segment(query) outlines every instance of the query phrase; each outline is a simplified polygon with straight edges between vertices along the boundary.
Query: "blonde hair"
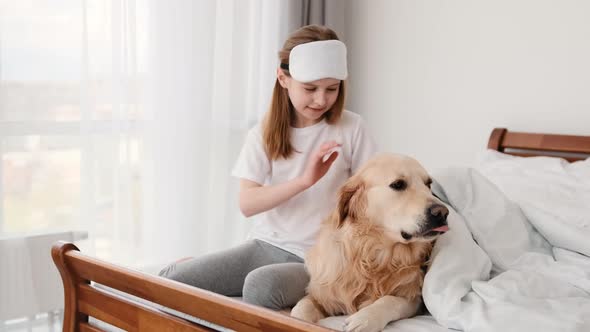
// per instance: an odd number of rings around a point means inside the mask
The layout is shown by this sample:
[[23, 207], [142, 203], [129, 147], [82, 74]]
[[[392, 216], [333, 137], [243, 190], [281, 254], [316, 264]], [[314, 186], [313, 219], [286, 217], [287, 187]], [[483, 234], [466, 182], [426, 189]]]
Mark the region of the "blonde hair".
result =
[[[263, 124], [263, 141], [266, 152], [268, 156], [271, 160], [276, 160], [281, 158], [288, 159], [295, 150], [291, 144], [290, 139], [290, 127], [294, 124], [295, 118], [295, 110], [289, 98], [287, 89], [282, 87], [277, 79], [273, 91], [270, 108], [265, 117]], [[332, 30], [326, 27], [317, 25], [309, 25], [300, 28], [292, 33], [285, 42], [282, 49], [278, 52], [280, 63], [289, 64], [289, 56], [291, 51], [295, 46], [309, 42], [338, 39], [336, 33]], [[324, 117], [329, 124], [335, 124], [340, 118], [344, 107], [346, 91], [346, 85], [345, 81], [341, 81], [337, 98], [332, 108], [325, 113]], [[288, 76], [290, 76], [288, 70], [281, 69]]]

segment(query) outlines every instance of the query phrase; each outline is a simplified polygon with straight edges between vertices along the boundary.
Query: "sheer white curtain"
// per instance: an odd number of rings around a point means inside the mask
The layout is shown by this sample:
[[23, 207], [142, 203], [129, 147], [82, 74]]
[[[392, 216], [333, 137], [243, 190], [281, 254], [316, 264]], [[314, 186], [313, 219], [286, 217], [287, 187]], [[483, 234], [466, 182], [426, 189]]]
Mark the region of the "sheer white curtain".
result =
[[237, 199], [237, 181], [230, 177], [231, 168], [237, 156], [247, 130], [260, 120], [267, 109], [274, 81], [277, 64], [277, 52], [291, 27], [282, 23], [288, 14], [287, 1], [241, 1], [237, 0], [197, 1], [186, 0], [169, 2], [150, 1], [148, 39], [149, 69], [146, 106], [147, 120], [145, 129], [146, 149], [144, 165], [148, 167], [145, 178], [144, 224], [143, 231], [145, 264], [161, 263], [189, 255], [199, 255], [229, 247], [243, 240], [250, 223], [240, 216]]
[[[142, 139], [136, 130], [142, 118], [142, 109], [138, 101], [138, 91], [142, 77], [137, 65], [137, 17], [141, 16], [134, 1], [64, 0], [56, 3], [40, 0], [0, 1], [0, 153], [2, 160], [0, 167], [0, 234], [51, 232], [60, 229], [88, 231], [89, 240], [82, 244], [86, 251], [109, 259], [117, 252], [129, 253], [140, 242], [136, 235], [140, 217], [136, 206], [140, 200], [138, 188], [141, 181], [139, 169], [139, 153]], [[122, 260], [131, 260], [126, 253]]]
[[138, 206], [141, 200], [140, 148], [144, 141], [138, 129], [143, 117], [142, 105], [138, 102], [142, 76], [138, 63], [138, 19], [142, 14], [135, 1], [67, 0], [49, 2], [42, 0], [2, 1], [0, 5], [0, 240], [0, 266], [9, 268], [0, 269], [0, 289], [11, 290], [0, 295], [0, 320], [33, 316], [38, 312], [58, 309], [61, 284], [49, 254], [51, 243], [56, 240], [73, 240], [72, 233], [59, 230], [80, 230], [88, 233], [88, 239], [80, 244], [84, 251], [117, 262], [130, 264], [140, 243], [137, 235], [141, 222]]

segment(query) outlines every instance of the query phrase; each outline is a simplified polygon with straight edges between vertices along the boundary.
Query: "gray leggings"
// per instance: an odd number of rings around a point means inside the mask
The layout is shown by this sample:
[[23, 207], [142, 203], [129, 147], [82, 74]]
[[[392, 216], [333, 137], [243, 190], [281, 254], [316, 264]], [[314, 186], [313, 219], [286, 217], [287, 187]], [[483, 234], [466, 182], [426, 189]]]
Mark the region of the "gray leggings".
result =
[[227, 296], [242, 296], [245, 302], [273, 309], [280, 309], [294, 306], [305, 294], [305, 289], [309, 281], [309, 277], [304, 266], [303, 261], [300, 257], [260, 240], [251, 240], [239, 246], [224, 251], [173, 263], [162, 270], [158, 275], [180, 282]]

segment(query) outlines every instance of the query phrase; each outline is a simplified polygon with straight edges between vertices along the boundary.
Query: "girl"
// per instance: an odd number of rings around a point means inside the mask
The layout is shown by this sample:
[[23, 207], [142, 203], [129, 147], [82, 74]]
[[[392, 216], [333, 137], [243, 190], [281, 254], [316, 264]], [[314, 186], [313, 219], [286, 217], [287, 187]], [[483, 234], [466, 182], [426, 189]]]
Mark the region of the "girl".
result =
[[162, 276], [228, 296], [242, 296], [246, 302], [274, 309], [279, 309], [295, 305], [304, 295], [309, 279], [303, 263], [304, 253], [312, 244], [321, 222], [335, 206], [339, 187], [367, 160], [376, 152], [375, 145], [365, 130], [361, 118], [356, 114], [343, 110], [347, 78], [346, 48], [333, 31], [323, 26], [310, 25], [300, 28], [290, 35], [279, 54], [280, 62], [270, 108], [263, 122], [250, 130], [232, 174], [240, 179], [240, 209], [246, 217], [261, 214], [251, 232], [249, 241], [235, 248], [198, 258], [192, 258], [172, 264], [160, 272]]

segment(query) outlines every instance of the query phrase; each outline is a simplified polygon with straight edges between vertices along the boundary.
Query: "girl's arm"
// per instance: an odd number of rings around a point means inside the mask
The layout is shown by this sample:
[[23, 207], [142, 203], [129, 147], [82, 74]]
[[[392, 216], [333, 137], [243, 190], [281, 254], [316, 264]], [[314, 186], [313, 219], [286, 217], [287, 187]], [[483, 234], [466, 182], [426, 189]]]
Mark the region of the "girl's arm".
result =
[[263, 186], [253, 181], [242, 179], [240, 181], [240, 209], [246, 218], [271, 209], [279, 205], [304, 190], [308, 188], [300, 178], [295, 178], [295, 179], [280, 184], [269, 186]]
[[333, 141], [324, 143], [309, 159], [304, 174], [296, 178], [283, 183], [269, 186], [263, 186], [253, 181], [242, 179], [240, 181], [240, 190], [239, 199], [240, 209], [245, 216], [249, 217], [271, 209], [279, 205], [312, 186], [325, 175], [338, 156], [338, 152], [332, 152], [328, 159], [324, 161], [324, 157], [331, 152], [330, 150], [341, 145]]

